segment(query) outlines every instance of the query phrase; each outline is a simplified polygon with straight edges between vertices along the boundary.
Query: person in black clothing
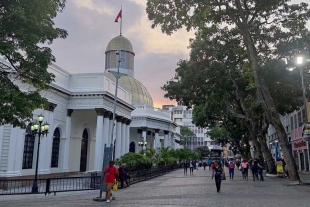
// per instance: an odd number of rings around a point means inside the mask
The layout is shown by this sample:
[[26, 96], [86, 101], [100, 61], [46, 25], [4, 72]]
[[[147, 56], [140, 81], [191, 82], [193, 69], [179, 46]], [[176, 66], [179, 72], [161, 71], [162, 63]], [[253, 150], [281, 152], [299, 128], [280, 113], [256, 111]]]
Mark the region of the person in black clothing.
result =
[[189, 166], [189, 164], [187, 160], [185, 160], [184, 164], [183, 162], [184, 174], [187, 174], [187, 170]]
[[262, 157], [260, 157], [257, 164], [258, 168], [258, 173], [260, 177], [260, 181], [264, 181], [263, 173], [264, 165], [264, 161]]
[[254, 159], [251, 164], [250, 166], [251, 168], [253, 179], [254, 182], [256, 178], [258, 180], [259, 180], [258, 177], [258, 163], [257, 159]]
[[223, 169], [219, 166], [218, 162], [214, 162], [215, 165], [214, 166], [212, 177], [213, 180], [213, 176], [215, 178], [215, 182], [217, 191], [217, 193], [219, 193], [221, 189], [221, 174], [223, 173]]
[[128, 188], [129, 187], [130, 187], [128, 180], [129, 181], [130, 181], [129, 170], [127, 167], [126, 163], [123, 164], [124, 176], [124, 180]]
[[119, 178], [121, 184], [121, 188], [124, 188], [124, 166], [123, 165], [118, 168]]
[[205, 170], [207, 165], [206, 161], [204, 161], [203, 164], [204, 170]]

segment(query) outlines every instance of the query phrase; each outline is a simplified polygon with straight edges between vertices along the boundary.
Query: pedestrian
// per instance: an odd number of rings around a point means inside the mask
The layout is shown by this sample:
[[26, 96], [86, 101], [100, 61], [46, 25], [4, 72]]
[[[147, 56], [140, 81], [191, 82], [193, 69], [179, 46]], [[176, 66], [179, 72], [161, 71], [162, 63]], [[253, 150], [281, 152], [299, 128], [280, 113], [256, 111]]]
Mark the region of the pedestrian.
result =
[[223, 169], [219, 166], [218, 162], [214, 162], [214, 167], [213, 171], [214, 173], [212, 175], [212, 180], [214, 176], [215, 180], [215, 181], [217, 192], [218, 193], [219, 193], [221, 189], [221, 185], [222, 177]]
[[211, 167], [212, 163], [213, 163], [211, 159], [208, 159], [209, 172], [211, 169]]
[[232, 178], [233, 180], [234, 176], [235, 165], [233, 161], [231, 161], [229, 165], [229, 174], [231, 180]]
[[193, 174], [194, 167], [195, 165], [193, 161], [191, 159], [189, 165], [190, 170], [190, 174]]
[[248, 173], [249, 165], [246, 159], [244, 159], [241, 164], [242, 168], [242, 173], [243, 179], [249, 180], [248, 179]]
[[130, 184], [130, 178], [131, 178], [129, 174], [129, 170], [126, 163], [122, 164], [125, 166], [123, 166], [124, 170], [124, 180], [126, 184], [126, 187], [130, 187], [129, 182]]
[[256, 178], [258, 180], [259, 180], [258, 177], [258, 163], [257, 159], [254, 159], [251, 164], [251, 168], [253, 179], [254, 182]]
[[122, 164], [118, 169], [119, 180], [121, 184], [121, 188], [124, 188], [124, 178], [125, 180], [124, 171], [124, 165]]
[[199, 162], [195, 161], [196, 169], [197, 171], [199, 167]]
[[264, 165], [264, 161], [262, 157], [260, 155], [260, 159], [258, 161], [258, 172], [260, 179], [259, 177], [260, 181], [264, 181], [263, 173]]
[[115, 166], [114, 165], [114, 161], [110, 161], [108, 166], [105, 168], [103, 173], [104, 173], [105, 182], [107, 187], [106, 194], [106, 203], [110, 203], [113, 198], [113, 193], [112, 195], [111, 189], [113, 188], [115, 181], [115, 180], [118, 176], [118, 172]]
[[187, 160], [185, 160], [183, 164], [184, 172], [184, 176], [186, 174], [187, 176], [187, 170], [189, 166], [189, 164]]
[[203, 164], [204, 170], [205, 170], [207, 165], [206, 161], [204, 161]]

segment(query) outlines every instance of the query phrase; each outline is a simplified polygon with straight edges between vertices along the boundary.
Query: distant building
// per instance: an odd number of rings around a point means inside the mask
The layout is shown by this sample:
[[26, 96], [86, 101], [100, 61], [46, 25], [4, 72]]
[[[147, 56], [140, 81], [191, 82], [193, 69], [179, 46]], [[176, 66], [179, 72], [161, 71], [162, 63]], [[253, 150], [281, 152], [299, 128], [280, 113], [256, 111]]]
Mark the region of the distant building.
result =
[[193, 141], [193, 148], [199, 147], [202, 146], [207, 146], [211, 149], [216, 151], [218, 150], [222, 150], [222, 147], [218, 146], [215, 141], [212, 141], [208, 135], [206, 133], [208, 132], [208, 128], [203, 128], [199, 127], [192, 123], [193, 117], [192, 113], [193, 109], [193, 108], [189, 109], [188, 110], [186, 106], [183, 106], [163, 105], [162, 108], [163, 109], [167, 110], [168, 108], [171, 113], [172, 120], [180, 126], [185, 126], [192, 130], [196, 137]]

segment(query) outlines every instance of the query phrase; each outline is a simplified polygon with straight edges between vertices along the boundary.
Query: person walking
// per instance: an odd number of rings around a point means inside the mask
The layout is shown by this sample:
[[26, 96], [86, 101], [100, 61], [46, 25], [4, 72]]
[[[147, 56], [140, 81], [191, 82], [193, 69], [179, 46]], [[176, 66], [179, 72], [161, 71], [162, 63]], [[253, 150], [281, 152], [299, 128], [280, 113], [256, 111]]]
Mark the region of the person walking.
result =
[[203, 163], [204, 171], [206, 169], [207, 163], [205, 160]]
[[243, 178], [244, 179], [248, 180], [248, 171], [249, 165], [247, 161], [247, 160], [244, 159], [241, 164], [242, 168], [242, 172]]
[[118, 171], [114, 165], [114, 161], [110, 161], [108, 166], [105, 168], [103, 173], [104, 173], [105, 182], [107, 187], [106, 194], [106, 203], [110, 203], [113, 197], [111, 190], [113, 188], [115, 181], [115, 180], [118, 176]]
[[215, 180], [215, 181], [217, 192], [218, 193], [219, 193], [221, 189], [221, 186], [222, 176], [221, 176], [223, 172], [223, 169], [219, 166], [218, 162], [214, 162], [214, 167], [213, 169], [212, 180], [214, 176]]
[[190, 172], [190, 174], [193, 174], [193, 170], [194, 170], [195, 163], [191, 160], [189, 164]]
[[264, 181], [263, 173], [264, 165], [264, 161], [262, 157], [260, 157], [260, 159], [258, 161], [258, 172], [260, 179], [260, 181]]
[[259, 180], [258, 177], [258, 163], [257, 159], [254, 159], [251, 164], [251, 168], [253, 179], [254, 182], [256, 179]]
[[124, 188], [124, 180], [125, 176], [124, 175], [124, 165], [122, 164], [118, 169], [119, 180], [121, 184], [121, 188]]
[[130, 184], [130, 178], [131, 178], [129, 174], [129, 170], [126, 164], [126, 163], [123, 164], [124, 172], [124, 180], [128, 188], [129, 186], [130, 188], [129, 182]]
[[212, 163], [213, 163], [211, 159], [208, 159], [209, 172], [211, 169], [211, 167]]
[[233, 161], [230, 161], [230, 163], [228, 167], [229, 167], [229, 174], [231, 180], [232, 178], [233, 180], [234, 176], [235, 165]]
[[185, 160], [185, 162], [183, 164], [184, 172], [184, 176], [186, 174], [187, 176], [187, 170], [189, 166], [189, 164], [187, 160]]

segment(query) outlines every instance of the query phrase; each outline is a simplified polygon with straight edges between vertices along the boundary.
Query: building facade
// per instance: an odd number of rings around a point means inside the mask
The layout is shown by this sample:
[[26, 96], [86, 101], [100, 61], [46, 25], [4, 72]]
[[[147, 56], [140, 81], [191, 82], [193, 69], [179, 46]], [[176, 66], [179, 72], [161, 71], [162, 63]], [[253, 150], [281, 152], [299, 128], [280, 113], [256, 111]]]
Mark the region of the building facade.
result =
[[[44, 115], [44, 122], [50, 123], [50, 129], [48, 134], [40, 139], [40, 148], [38, 168], [38, 173], [47, 175], [70, 174], [87, 171], [99, 171], [102, 167], [104, 151], [104, 146], [114, 143], [114, 157], [117, 158], [128, 152], [138, 152], [143, 149], [136, 144], [142, 139], [148, 144], [143, 148], [153, 148], [164, 147], [179, 148], [179, 142], [180, 138], [178, 125], [170, 119], [170, 112], [154, 108], [151, 95], [143, 84], [134, 78], [134, 55], [133, 48], [129, 40], [122, 36], [117, 36], [110, 41], [106, 49], [105, 73], [88, 73], [72, 74], [55, 65], [48, 66], [48, 71], [56, 76], [49, 91], [42, 91], [41, 95], [48, 100], [48, 105], [43, 109], [38, 109], [33, 112], [34, 121], [40, 115]], [[9, 125], [0, 126], [0, 177], [32, 176], [35, 172], [35, 163], [37, 156], [38, 138], [30, 134], [30, 127], [23, 129]], [[127, 76], [122, 76], [119, 82], [116, 112], [116, 122], [113, 123], [113, 113], [114, 95], [116, 87], [115, 78], [110, 72], [117, 68], [118, 60], [117, 51], [120, 51], [120, 71]], [[26, 92], [34, 88], [15, 79], [14, 83], [23, 91]], [[3, 66], [10, 67], [7, 62], [2, 61]], [[111, 130], [114, 123], [114, 131]], [[14, 71], [11, 78], [15, 76]]]
[[[303, 140], [303, 125], [306, 119], [306, 115], [305, 111], [302, 107], [301, 109], [290, 114], [284, 116], [280, 116], [281, 121], [284, 128], [287, 134], [289, 145], [296, 163], [299, 171], [305, 171], [309, 172], [309, 155], [308, 146], [308, 142]], [[274, 159], [278, 159], [282, 158], [283, 153], [280, 144], [278, 140], [278, 136], [273, 126], [270, 126], [268, 130], [268, 140], [269, 148], [271, 152]]]
[[193, 108], [189, 109], [188, 110], [186, 106], [181, 106], [163, 105], [162, 109], [168, 109], [171, 113], [171, 119], [176, 123], [181, 126], [185, 126], [189, 128], [195, 135], [195, 137], [192, 142], [193, 148], [199, 147], [202, 146], [207, 146], [211, 149], [217, 150], [221, 150], [223, 149], [214, 142], [216, 141], [212, 141], [208, 135], [207, 136], [208, 128], [203, 128], [199, 127], [192, 123], [193, 119]]

